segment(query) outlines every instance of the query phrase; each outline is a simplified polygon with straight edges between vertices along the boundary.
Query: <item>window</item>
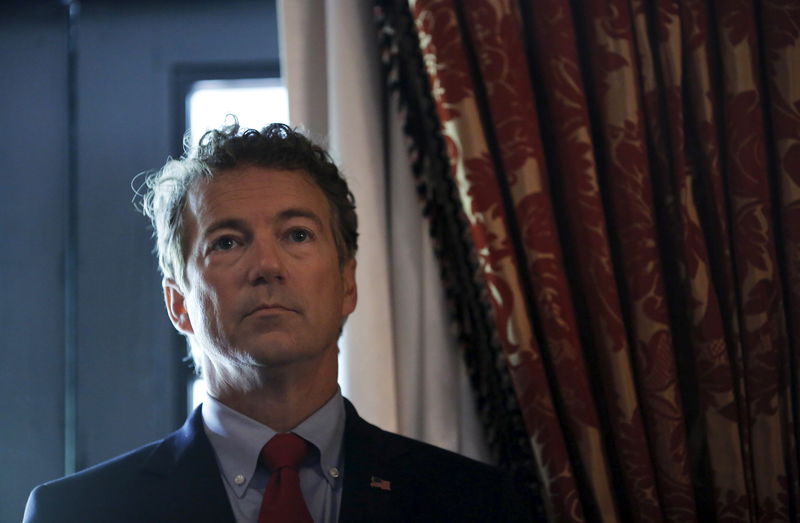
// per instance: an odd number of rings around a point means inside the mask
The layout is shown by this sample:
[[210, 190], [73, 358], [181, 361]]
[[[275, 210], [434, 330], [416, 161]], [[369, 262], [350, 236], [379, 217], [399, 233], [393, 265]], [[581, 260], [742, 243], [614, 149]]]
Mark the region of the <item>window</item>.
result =
[[194, 83], [187, 96], [186, 101], [187, 124], [191, 139], [191, 143], [195, 145], [205, 131], [220, 127], [225, 121], [227, 115], [235, 115], [242, 127], [259, 129], [268, 123], [277, 122], [288, 123], [288, 107], [287, 92], [279, 78], [259, 78], [253, 79], [206, 80]]

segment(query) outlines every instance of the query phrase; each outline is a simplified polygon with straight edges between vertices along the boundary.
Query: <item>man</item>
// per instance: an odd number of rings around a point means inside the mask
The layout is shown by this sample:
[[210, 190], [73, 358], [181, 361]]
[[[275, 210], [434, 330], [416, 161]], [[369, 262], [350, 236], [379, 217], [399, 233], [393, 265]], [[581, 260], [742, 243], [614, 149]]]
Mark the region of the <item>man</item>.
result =
[[239, 522], [302, 521], [520, 521], [525, 519], [509, 481], [496, 469], [431, 446], [383, 431], [361, 419], [351, 404], [342, 398], [337, 383], [337, 341], [344, 321], [356, 306], [357, 221], [352, 194], [328, 154], [301, 134], [280, 123], [242, 133], [236, 125], [206, 134], [194, 154], [170, 162], [148, 179], [143, 208], [155, 228], [167, 312], [174, 326], [188, 338], [195, 363], [205, 376], [210, 395], [180, 430], [157, 442], [68, 477], [38, 486], [31, 494], [24, 519], [29, 522], [62, 521], [235, 521]]

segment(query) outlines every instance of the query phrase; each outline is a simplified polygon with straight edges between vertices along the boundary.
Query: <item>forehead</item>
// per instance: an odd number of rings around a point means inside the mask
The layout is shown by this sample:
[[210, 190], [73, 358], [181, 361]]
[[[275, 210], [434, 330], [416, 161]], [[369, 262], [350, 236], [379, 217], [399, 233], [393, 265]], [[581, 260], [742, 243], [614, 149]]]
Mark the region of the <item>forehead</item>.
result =
[[289, 209], [301, 209], [313, 212], [325, 223], [329, 225], [331, 216], [329, 203], [325, 195], [308, 174], [303, 171], [288, 171], [255, 166], [248, 166], [220, 172], [209, 178], [200, 180], [191, 187], [187, 195], [186, 217], [201, 227], [211, 220], [248, 216], [268, 218]]

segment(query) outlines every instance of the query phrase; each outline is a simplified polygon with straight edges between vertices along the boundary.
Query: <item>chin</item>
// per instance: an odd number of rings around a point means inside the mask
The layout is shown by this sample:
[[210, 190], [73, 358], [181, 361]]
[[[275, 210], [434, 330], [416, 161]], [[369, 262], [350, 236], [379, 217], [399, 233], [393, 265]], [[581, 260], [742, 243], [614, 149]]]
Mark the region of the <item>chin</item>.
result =
[[324, 355], [332, 349], [336, 353], [336, 346], [335, 342], [320, 349], [321, 343], [314, 343], [313, 340], [302, 343], [289, 333], [277, 331], [272, 332], [250, 333], [237, 339], [229, 339], [225, 344], [217, 344], [228, 347], [217, 352], [219, 358], [226, 367], [249, 367], [264, 368], [284, 366], [307, 361], [324, 359]]
[[319, 351], [314, 351], [304, 350], [292, 345], [272, 345], [268, 347], [258, 347], [247, 351], [242, 356], [242, 360], [253, 366], [262, 367], [270, 367], [283, 366], [313, 359], [322, 353]]

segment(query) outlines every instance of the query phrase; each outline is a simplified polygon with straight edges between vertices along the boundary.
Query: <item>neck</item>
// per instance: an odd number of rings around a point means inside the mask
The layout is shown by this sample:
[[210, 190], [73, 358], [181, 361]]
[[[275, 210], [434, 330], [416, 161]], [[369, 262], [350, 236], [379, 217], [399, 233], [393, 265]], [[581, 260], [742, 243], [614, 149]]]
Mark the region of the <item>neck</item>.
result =
[[210, 365], [207, 357], [204, 366], [204, 374], [207, 381], [209, 394], [227, 406], [279, 432], [288, 432], [301, 423], [331, 399], [338, 389], [337, 380], [338, 363], [336, 350], [327, 351], [322, 362], [316, 361], [298, 362], [273, 368], [266, 366], [250, 366], [245, 369], [237, 368], [233, 371], [221, 372], [219, 366]]

